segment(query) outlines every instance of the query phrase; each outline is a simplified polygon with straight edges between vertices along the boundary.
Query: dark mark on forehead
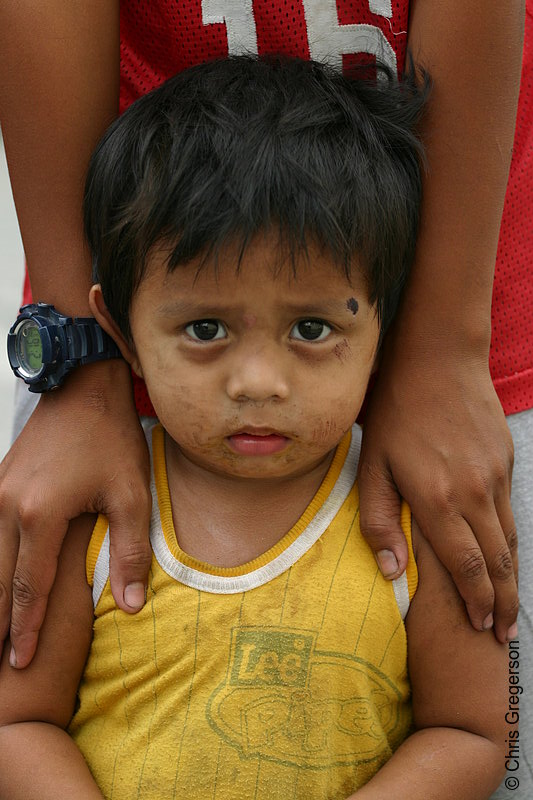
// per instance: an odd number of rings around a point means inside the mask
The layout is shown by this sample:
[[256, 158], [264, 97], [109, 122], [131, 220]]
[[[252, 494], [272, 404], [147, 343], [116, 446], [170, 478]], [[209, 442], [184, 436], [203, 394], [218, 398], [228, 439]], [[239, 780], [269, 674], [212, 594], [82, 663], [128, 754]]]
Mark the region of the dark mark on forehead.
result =
[[351, 297], [352, 298], [348, 299], [346, 304], [348, 309], [352, 312], [353, 315], [356, 315], [358, 311], [359, 306], [357, 301], [355, 298]]

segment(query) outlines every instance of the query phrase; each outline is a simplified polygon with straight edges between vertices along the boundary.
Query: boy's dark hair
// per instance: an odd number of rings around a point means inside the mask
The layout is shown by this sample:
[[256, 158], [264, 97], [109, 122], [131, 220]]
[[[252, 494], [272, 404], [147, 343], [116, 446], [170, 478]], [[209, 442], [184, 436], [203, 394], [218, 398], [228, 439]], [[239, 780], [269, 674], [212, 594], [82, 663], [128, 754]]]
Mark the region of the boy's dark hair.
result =
[[324, 64], [296, 59], [239, 56], [195, 66], [171, 78], [159, 88], [136, 101], [108, 130], [91, 159], [85, 194], [85, 228], [92, 252], [95, 277], [101, 284], [107, 306], [124, 334], [130, 336], [129, 309], [134, 291], [142, 279], [149, 250], [160, 241], [170, 245], [169, 271], [197, 257], [216, 256], [222, 246], [236, 240], [241, 253], [258, 230], [278, 229], [282, 246], [293, 260], [311, 239], [328, 252], [349, 277], [353, 255], [357, 256], [367, 278], [371, 302], [376, 302], [383, 331], [393, 317], [400, 290], [414, 254], [421, 189], [420, 159], [421, 148], [415, 133], [428, 90], [428, 78], [423, 76], [421, 88], [417, 88], [414, 69], [400, 82], [383, 67], [372, 78], [358, 70], [346, 77]]

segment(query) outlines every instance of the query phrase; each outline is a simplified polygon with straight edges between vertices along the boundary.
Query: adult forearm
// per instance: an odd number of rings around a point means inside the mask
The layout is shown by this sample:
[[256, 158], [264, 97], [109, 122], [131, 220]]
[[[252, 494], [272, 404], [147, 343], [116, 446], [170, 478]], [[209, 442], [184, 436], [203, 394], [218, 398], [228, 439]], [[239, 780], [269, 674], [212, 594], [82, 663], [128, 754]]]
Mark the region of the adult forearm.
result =
[[73, 741], [66, 732], [52, 725], [36, 722], [25, 722], [0, 728], [0, 800], [73, 800], [102, 800], [103, 796], [99, 790], [80, 752]]
[[427, 150], [428, 168], [424, 188], [420, 231], [415, 262], [396, 328], [403, 338], [416, 340], [418, 345], [432, 352], [441, 345], [486, 355], [490, 339], [490, 307], [499, 229], [512, 150], [521, 66], [524, 8], [524, 0], [507, 0], [497, 3], [428, 0], [412, 2], [409, 43], [414, 59], [430, 71], [434, 85], [423, 133]]
[[76, 0], [66, 3], [61, 0], [9, 0], [0, 4], [0, 117], [16, 207], [33, 290], [35, 298], [54, 303], [63, 313], [88, 314], [88, 292], [91, 281], [90, 258], [83, 239], [82, 204], [85, 175], [90, 155], [97, 141], [118, 111], [119, 63], [119, 0], [99, 0], [89, 3]]
[[[131, 378], [125, 364], [114, 360], [85, 366], [70, 376], [60, 391], [43, 395], [32, 417], [2, 463], [0, 471], [2, 546], [0, 562], [0, 581], [6, 590], [0, 597], [0, 640], [5, 637], [11, 621], [12, 662], [23, 669], [34, 655], [56, 569], [57, 555], [70, 520], [85, 512], [106, 512], [113, 532], [112, 586], [120, 608], [132, 612], [142, 604], [150, 553], [147, 534], [150, 506], [148, 454], [131, 395]], [[46, 0], [8, 0], [0, 4], [0, 114], [15, 201], [35, 299], [54, 304], [63, 314], [90, 315], [91, 264], [83, 233], [82, 209], [85, 178], [90, 156], [98, 139], [118, 112], [120, 53], [118, 0]], [[33, 476], [31, 493], [28, 489], [28, 469]], [[8, 594], [13, 581], [13, 602]]]
[[397, 800], [450, 800], [486, 800], [496, 788], [504, 773], [504, 759], [501, 749], [489, 740], [466, 731], [447, 728], [433, 728], [418, 731], [406, 740], [388, 761], [364, 787], [352, 795], [347, 800], [381, 800], [385, 797], [393, 797]]
[[492, 284], [514, 132], [522, 52], [524, 0], [507, 0], [489, 4], [479, 0], [411, 0], [409, 45], [415, 61], [428, 69], [435, 83], [423, 129], [428, 163], [415, 261], [396, 318], [381, 350], [380, 373], [367, 409], [359, 469], [361, 531], [382, 561], [384, 574], [392, 578], [405, 569], [407, 552], [398, 522], [399, 493], [407, 500], [421, 529], [452, 576], [464, 600], [473, 625], [478, 631], [494, 625], [499, 642], [514, 638], [518, 602], [513, 570], [516, 566], [516, 531], [510, 503], [512, 441], [489, 372]]

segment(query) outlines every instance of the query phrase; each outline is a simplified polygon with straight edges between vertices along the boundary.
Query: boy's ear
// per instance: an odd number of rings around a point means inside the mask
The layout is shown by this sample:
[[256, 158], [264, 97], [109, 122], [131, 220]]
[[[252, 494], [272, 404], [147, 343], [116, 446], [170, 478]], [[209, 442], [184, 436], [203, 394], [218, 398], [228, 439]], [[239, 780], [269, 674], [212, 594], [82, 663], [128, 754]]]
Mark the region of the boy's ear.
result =
[[92, 313], [97, 321], [107, 334], [111, 336], [119, 348], [122, 355], [139, 377], [143, 377], [142, 371], [134, 346], [127, 341], [120, 329], [111, 315], [105, 303], [100, 284], [96, 284], [91, 287], [89, 295], [89, 302]]

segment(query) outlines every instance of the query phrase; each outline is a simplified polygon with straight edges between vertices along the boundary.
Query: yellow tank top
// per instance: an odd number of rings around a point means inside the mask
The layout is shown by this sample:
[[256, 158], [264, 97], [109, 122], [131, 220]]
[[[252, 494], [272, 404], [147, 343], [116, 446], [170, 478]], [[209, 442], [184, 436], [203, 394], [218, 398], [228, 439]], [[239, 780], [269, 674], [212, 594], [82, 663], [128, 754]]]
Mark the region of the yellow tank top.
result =
[[253, 561], [236, 568], [216, 568], [192, 559], [179, 549], [173, 525], [164, 458], [164, 431], [158, 426], [153, 429], [153, 507], [151, 535], [153, 554], [146, 607], [134, 617], [116, 609], [108, 583], [109, 544], [105, 517], [97, 521], [86, 561], [95, 601], [94, 639], [79, 692], [79, 707], [69, 728], [107, 800], [186, 798], [192, 800], [344, 798], [368, 781], [408, 734], [411, 723], [404, 618], [418, 578], [410, 541], [410, 513], [404, 505], [401, 524], [408, 538], [410, 554], [408, 572], [394, 583], [384, 581], [359, 530], [356, 472], [360, 441], [358, 427], [343, 439], [322, 485], [298, 522], [275, 547]]

